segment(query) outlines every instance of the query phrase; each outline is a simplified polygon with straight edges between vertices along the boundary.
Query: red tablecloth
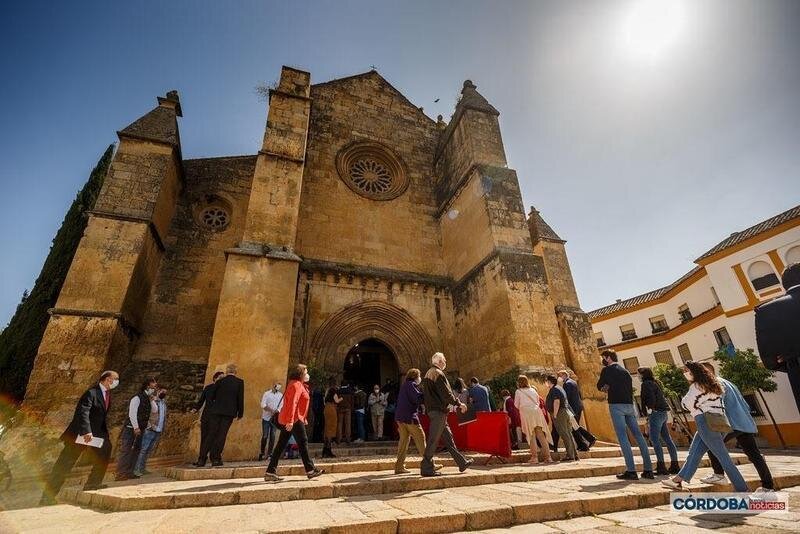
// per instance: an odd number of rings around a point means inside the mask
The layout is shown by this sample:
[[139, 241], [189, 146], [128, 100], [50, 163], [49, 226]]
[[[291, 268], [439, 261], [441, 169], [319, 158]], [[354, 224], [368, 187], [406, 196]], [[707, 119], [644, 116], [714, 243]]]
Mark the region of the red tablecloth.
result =
[[[456, 413], [448, 413], [448, 424], [453, 434], [456, 445], [459, 449], [490, 454], [507, 458], [511, 456], [511, 444], [509, 430], [509, 418], [505, 412], [478, 412], [476, 421], [459, 427]], [[420, 415], [420, 421], [426, 435], [429, 436], [429, 418], [425, 415]]]

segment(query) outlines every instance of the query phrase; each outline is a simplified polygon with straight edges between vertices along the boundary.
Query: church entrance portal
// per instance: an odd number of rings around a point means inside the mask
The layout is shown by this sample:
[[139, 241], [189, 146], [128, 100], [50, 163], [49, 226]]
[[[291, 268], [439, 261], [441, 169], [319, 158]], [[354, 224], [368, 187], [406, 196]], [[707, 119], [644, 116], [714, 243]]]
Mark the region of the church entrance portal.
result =
[[345, 358], [343, 370], [343, 383], [358, 384], [364, 391], [371, 392], [374, 385], [378, 384], [383, 388], [389, 381], [396, 385], [399, 384], [400, 371], [396, 357], [388, 347], [377, 339], [366, 339], [352, 347]]

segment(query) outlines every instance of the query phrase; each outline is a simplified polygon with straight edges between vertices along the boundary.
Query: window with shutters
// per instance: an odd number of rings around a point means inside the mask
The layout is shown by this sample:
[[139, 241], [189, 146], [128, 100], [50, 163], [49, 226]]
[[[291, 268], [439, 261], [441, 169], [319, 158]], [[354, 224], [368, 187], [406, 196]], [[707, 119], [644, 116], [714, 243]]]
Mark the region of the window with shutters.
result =
[[689, 322], [693, 317], [689, 309], [688, 305], [684, 303], [679, 307], [678, 312], [681, 322], [682, 323]]
[[683, 362], [691, 361], [692, 359], [691, 353], [688, 344], [685, 343], [678, 346], [677, 348], [682, 361]]
[[637, 338], [637, 335], [633, 324], [628, 324], [620, 326], [620, 330], [622, 335], [622, 340], [624, 341]]
[[638, 374], [638, 368], [640, 367], [638, 357], [623, 358], [623, 364], [626, 369], [632, 374]]
[[666, 350], [662, 351], [658, 351], [654, 353], [654, 356], [657, 364], [674, 365], [674, 361], [670, 350]]
[[652, 333], [655, 334], [667, 331], [669, 328], [665, 318], [663, 315], [660, 315], [655, 317], [651, 317], [649, 320], [651, 325]]

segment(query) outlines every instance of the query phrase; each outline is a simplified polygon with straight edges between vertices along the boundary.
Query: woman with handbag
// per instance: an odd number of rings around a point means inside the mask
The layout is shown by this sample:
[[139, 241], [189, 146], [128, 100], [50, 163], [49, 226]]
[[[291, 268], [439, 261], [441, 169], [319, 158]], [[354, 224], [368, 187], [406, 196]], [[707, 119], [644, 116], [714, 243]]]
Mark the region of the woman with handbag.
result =
[[694, 418], [697, 430], [692, 440], [688, 455], [683, 467], [676, 476], [670, 479], [662, 480], [662, 485], [672, 490], [683, 490], [682, 482], [689, 482], [695, 473], [705, 453], [709, 450], [714, 453], [737, 492], [748, 492], [748, 487], [737, 467], [732, 460], [723, 440], [725, 435], [732, 430], [725, 414], [722, 398], [724, 393], [722, 384], [700, 363], [688, 361], [683, 369], [685, 378], [690, 384], [689, 390], [682, 400], [682, 404]]

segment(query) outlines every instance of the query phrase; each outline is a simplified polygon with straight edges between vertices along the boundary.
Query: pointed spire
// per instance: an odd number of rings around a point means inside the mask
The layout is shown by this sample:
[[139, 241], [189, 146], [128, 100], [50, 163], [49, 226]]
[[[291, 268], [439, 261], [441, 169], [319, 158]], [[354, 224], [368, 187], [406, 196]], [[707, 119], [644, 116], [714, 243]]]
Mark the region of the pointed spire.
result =
[[467, 108], [488, 113], [495, 115], [499, 115], [499, 111], [495, 108], [478, 92], [475, 84], [470, 80], [465, 80], [463, 86], [460, 99], [456, 106], [457, 110], [460, 108]]
[[539, 211], [535, 207], [531, 206], [528, 218], [528, 222], [532, 240], [534, 245], [535, 245], [541, 240], [563, 243], [567, 242], [560, 238], [556, 233], [542, 217]]
[[177, 117], [183, 116], [177, 91], [173, 90], [166, 93], [166, 97], [158, 97], [158, 106], [123, 129], [116, 133], [121, 137], [126, 137], [158, 142], [169, 144], [177, 147], [180, 143], [178, 130]]

